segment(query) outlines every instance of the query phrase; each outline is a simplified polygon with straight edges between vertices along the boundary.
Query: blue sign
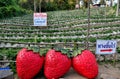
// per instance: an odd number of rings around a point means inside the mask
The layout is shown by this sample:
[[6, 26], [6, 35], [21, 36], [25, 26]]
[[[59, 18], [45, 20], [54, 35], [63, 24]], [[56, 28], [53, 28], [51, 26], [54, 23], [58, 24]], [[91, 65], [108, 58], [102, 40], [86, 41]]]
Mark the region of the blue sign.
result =
[[6, 67], [2, 68], [1, 66], [0, 70], [10, 70], [10, 67]]
[[115, 40], [97, 40], [96, 45], [96, 54], [111, 54], [116, 53], [117, 41]]
[[34, 26], [47, 26], [47, 13], [34, 13]]

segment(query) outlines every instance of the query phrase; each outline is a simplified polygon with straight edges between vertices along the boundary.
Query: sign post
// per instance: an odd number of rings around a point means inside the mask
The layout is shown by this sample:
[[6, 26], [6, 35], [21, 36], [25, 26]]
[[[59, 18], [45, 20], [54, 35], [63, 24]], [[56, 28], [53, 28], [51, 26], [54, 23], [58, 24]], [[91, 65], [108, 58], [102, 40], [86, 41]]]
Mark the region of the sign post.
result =
[[34, 13], [34, 26], [47, 26], [47, 13]]

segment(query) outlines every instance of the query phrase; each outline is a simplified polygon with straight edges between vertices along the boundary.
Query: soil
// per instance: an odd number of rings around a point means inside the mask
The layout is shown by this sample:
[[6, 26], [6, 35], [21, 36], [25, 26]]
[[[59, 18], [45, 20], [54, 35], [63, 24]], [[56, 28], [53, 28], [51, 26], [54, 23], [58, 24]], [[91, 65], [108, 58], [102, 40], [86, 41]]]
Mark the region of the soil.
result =
[[[106, 63], [101, 63], [103, 64], [99, 64], [99, 74], [97, 78], [94, 79], [120, 79], [120, 63], [116, 63], [115, 65]], [[73, 69], [72, 67], [67, 74], [66, 74], [61, 78], [58, 79], [88, 79], [76, 73]], [[45, 79], [45, 77], [37, 77], [34, 79]], [[18, 75], [15, 75], [15, 79], [20, 79], [16, 76]]]
[[[116, 64], [115, 66], [111, 64], [107, 64], [103, 63], [105, 64], [99, 64], [99, 74], [97, 78], [95, 79], [120, 79], [120, 64]], [[84, 77], [83, 77], [75, 72], [71, 67], [71, 69], [65, 76], [64, 75], [65, 79], [88, 79]]]

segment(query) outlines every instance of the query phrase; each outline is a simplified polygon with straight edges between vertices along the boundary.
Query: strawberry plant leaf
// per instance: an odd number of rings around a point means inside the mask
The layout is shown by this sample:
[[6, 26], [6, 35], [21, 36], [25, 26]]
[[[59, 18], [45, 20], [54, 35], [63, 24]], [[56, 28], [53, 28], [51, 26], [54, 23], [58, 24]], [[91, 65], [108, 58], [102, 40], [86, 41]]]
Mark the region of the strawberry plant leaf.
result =
[[33, 48], [33, 52], [39, 52], [40, 50], [41, 49], [37, 46], [36, 46], [34, 47]]
[[47, 55], [46, 54], [49, 49], [42, 49], [39, 51], [41, 56]]
[[31, 46], [26, 48], [29, 50], [31, 50], [35, 53], [40, 53], [41, 57], [42, 55], [40, 51], [40, 47], [38, 46]]
[[65, 49], [61, 49], [61, 52], [64, 54], [66, 54], [70, 51], [66, 49]]
[[77, 53], [78, 51], [78, 54], [81, 54], [81, 49], [78, 49]]
[[60, 47], [55, 47], [54, 50], [57, 51], [61, 51], [63, 49]]
[[68, 49], [63, 49], [60, 51], [64, 54], [66, 54], [70, 59], [71, 55], [70, 50]]
[[74, 57], [78, 55], [78, 51], [75, 50], [72, 55]]
[[32, 50], [32, 47], [27, 47], [28, 50]]
[[77, 49], [73, 51], [72, 56], [74, 57], [80, 54], [81, 54], [81, 49]]

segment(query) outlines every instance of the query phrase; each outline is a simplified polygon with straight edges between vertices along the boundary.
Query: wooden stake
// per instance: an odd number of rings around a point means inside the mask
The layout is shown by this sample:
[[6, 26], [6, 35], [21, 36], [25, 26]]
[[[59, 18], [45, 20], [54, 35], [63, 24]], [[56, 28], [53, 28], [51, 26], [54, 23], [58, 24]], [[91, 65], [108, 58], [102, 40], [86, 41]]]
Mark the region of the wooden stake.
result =
[[34, 12], [36, 12], [36, 0], [34, 0]]
[[117, 56], [115, 52], [113, 55], [113, 65], [115, 68], [116, 64], [116, 60]]
[[39, 11], [41, 14], [41, 0], [39, 0]]
[[116, 16], [120, 15], [119, 14], [119, 0], [117, 0], [117, 5]]
[[90, 26], [90, 0], [88, 2], [88, 24], [87, 31], [86, 44], [86, 49], [89, 49], [89, 38]]

